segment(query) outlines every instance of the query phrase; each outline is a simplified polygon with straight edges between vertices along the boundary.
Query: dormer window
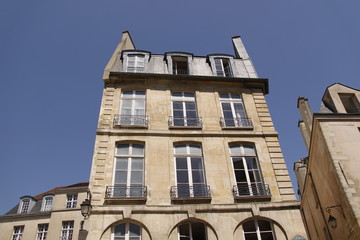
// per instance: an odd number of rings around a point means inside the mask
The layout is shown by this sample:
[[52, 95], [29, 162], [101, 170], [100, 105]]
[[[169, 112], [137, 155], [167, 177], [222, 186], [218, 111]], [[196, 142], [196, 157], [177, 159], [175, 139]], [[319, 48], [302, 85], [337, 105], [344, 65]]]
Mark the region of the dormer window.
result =
[[189, 73], [188, 68], [188, 64], [187, 57], [178, 56], [174, 56], [173, 58], [172, 56], [172, 73], [176, 75], [188, 75]]
[[29, 197], [25, 196], [26, 197], [22, 197], [19, 205], [18, 212], [20, 214], [24, 214], [29, 213], [31, 209], [35, 203], [35, 201], [31, 198], [33, 197]]
[[165, 60], [167, 63], [168, 67], [168, 71], [170, 74], [179, 75], [188, 75], [192, 73], [192, 68], [191, 63], [192, 59], [192, 55], [191, 53], [179, 52], [167, 52], [169, 53], [165, 53]]
[[339, 96], [343, 105], [345, 109], [346, 113], [360, 113], [360, 105], [358, 100], [355, 94], [351, 93], [339, 93]]
[[215, 76], [228, 77], [234, 77], [232, 64], [233, 58], [232, 56], [228, 55], [222, 55], [216, 54], [214, 55], [208, 55], [208, 60], [210, 64], [212, 69]]
[[123, 66], [123, 71], [125, 72], [142, 73], [146, 72], [147, 68], [147, 61], [148, 63], [150, 57], [150, 53], [146, 51], [145, 51], [126, 50], [122, 52]]
[[44, 196], [42, 202], [42, 204], [41, 211], [45, 211], [46, 212], [51, 211], [53, 206], [53, 195], [47, 195], [49, 196]]

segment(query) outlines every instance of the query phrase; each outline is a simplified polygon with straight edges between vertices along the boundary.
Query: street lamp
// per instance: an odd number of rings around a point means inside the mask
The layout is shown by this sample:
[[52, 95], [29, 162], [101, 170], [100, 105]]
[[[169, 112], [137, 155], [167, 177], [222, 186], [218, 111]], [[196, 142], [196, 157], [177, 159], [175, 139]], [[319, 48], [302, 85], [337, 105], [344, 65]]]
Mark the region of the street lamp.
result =
[[92, 208], [91, 203], [89, 199], [86, 199], [80, 204], [81, 208], [81, 213], [84, 217], [85, 219], [89, 217], [90, 216], [91, 208]]

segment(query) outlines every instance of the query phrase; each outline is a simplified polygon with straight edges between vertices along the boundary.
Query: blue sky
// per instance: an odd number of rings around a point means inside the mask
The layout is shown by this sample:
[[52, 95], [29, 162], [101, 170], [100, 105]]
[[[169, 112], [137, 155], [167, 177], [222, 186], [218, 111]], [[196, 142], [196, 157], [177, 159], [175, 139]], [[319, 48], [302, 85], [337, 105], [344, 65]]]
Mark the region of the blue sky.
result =
[[161, 54], [167, 51], [186, 51], [202, 56], [212, 53], [233, 53], [231, 36], [241, 35], [250, 56], [260, 77], [269, 78], [270, 92], [267, 98], [272, 117], [279, 134], [280, 142], [291, 175], [294, 162], [307, 154], [297, 126], [299, 115], [296, 105], [298, 96], [308, 97], [314, 112], [318, 110], [321, 98], [327, 86], [337, 82], [360, 89], [359, 73], [360, 37], [360, 3], [356, 1], [325, 1], [239, 1], [188, 1], [156, 0], [152, 1], [86, 0], [37, 1], [19, 0], [15, 1], [3, 0], [0, 4], [0, 78], [1, 82], [0, 97], [1, 116], [0, 121], [0, 162], [0, 215], [10, 210], [23, 195], [35, 195], [54, 187], [88, 181], [103, 83], [102, 72], [121, 37], [122, 31], [129, 30], [137, 48]]

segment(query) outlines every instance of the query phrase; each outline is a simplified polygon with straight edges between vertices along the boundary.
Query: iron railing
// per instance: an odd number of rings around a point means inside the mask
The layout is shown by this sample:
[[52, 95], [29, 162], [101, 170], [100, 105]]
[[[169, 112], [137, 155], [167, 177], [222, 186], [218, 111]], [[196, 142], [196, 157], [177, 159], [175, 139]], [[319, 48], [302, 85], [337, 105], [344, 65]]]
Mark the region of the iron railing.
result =
[[247, 183], [241, 184], [242, 183], [233, 186], [233, 191], [234, 197], [271, 197], [271, 196], [268, 184], [261, 183], [245, 184]]
[[127, 115], [117, 114], [119, 115], [115, 115], [114, 118], [113, 123], [114, 127], [121, 126], [136, 126], [147, 127], [148, 123], [148, 117], [145, 115]]
[[145, 186], [107, 186], [105, 196], [106, 199], [118, 199], [137, 198], [146, 198], [147, 194], [147, 187]]
[[236, 117], [232, 118], [220, 118], [220, 121], [221, 127], [226, 128], [253, 128], [253, 124], [251, 119], [249, 118], [241, 118]]
[[211, 196], [210, 190], [210, 186], [204, 185], [196, 185], [194, 186], [173, 186], [172, 185], [170, 194], [172, 199], [183, 198], [193, 198], [191, 199], [200, 198], [210, 198]]
[[202, 119], [199, 117], [194, 118], [182, 117], [176, 117], [170, 116], [168, 120], [169, 126], [172, 127], [187, 127], [192, 128], [190, 127], [201, 128], [202, 126]]
[[143, 67], [137, 67], [139, 68], [135, 67], [127, 67], [126, 72], [137, 73], [144, 73], [145, 71]]

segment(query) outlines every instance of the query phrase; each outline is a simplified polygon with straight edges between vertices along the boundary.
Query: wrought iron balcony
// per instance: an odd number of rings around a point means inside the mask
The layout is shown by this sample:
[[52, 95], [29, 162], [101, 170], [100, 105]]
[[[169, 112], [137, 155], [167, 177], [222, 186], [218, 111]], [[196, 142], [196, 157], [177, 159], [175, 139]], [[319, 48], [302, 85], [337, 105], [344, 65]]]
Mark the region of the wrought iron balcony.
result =
[[119, 114], [114, 116], [113, 125], [115, 127], [119, 127], [123, 126], [130, 127], [147, 127], [148, 123], [148, 117], [145, 115], [123, 115]]
[[147, 187], [145, 186], [107, 186], [105, 196], [106, 199], [134, 199], [138, 198], [141, 199], [145, 199], [147, 195]]
[[194, 186], [173, 186], [172, 185], [170, 194], [172, 199], [210, 199], [211, 197], [210, 190], [210, 186], [204, 185], [196, 185]]
[[183, 128], [201, 128], [202, 126], [202, 119], [199, 117], [194, 118], [180, 117], [176, 117], [170, 116], [168, 122], [170, 127], [174, 127], [174, 128], [178, 127]]
[[250, 184], [245, 184], [247, 183], [243, 184], [233, 185], [233, 194], [235, 198], [271, 198], [271, 196], [268, 184], [258, 183]]
[[222, 128], [247, 128], [251, 129], [253, 128], [253, 124], [251, 119], [249, 118], [240, 118], [236, 117], [234, 118], [220, 118], [220, 123]]

